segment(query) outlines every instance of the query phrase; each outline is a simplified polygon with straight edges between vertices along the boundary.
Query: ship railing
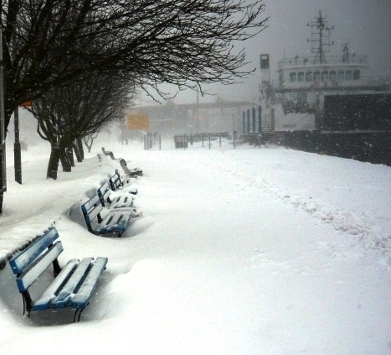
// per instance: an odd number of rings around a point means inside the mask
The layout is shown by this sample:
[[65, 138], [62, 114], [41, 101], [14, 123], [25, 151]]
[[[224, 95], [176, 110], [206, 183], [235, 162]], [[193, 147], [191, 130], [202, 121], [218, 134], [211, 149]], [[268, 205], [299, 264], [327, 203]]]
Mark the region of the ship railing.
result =
[[[361, 55], [354, 55], [352, 54], [347, 61], [343, 56], [328, 56], [326, 59], [326, 63], [322, 63], [327, 65], [346, 64], [358, 64], [367, 65], [367, 56]], [[297, 56], [293, 58], [284, 58], [278, 62], [278, 69], [282, 69], [286, 67], [298, 66], [309, 65], [320, 64], [314, 60], [317, 58], [313, 56], [309, 57], [301, 57]]]
[[285, 90], [322, 89], [345, 88], [358, 88], [377, 89], [384, 88], [384, 90], [389, 90], [391, 83], [389, 78], [377, 76], [370, 77], [366, 77], [358, 80], [353, 80], [315, 81], [294, 82], [286, 81], [281, 82], [279, 81], [273, 81], [273, 92], [281, 92], [281, 90]]

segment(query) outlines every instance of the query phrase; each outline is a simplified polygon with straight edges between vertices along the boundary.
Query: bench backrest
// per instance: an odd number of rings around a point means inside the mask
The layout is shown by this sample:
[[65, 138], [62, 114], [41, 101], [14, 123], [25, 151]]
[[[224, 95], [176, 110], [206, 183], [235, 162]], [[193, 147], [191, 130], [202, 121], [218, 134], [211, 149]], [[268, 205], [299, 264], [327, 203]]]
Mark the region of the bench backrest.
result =
[[122, 182], [121, 179], [120, 175], [117, 168], [115, 171], [115, 173], [112, 177], [111, 176], [109, 180], [110, 182], [111, 188], [114, 192], [116, 190], [124, 184]]
[[120, 164], [122, 168], [126, 174], [131, 175], [131, 171], [130, 170], [127, 166], [127, 164], [125, 160], [124, 159], [120, 159]]
[[100, 222], [100, 213], [103, 209], [103, 208], [99, 197], [97, 193], [96, 195], [80, 206], [83, 213], [86, 222], [89, 230], [92, 231], [91, 228], [91, 224], [93, 220], [97, 217], [98, 217], [98, 221]]
[[32, 283], [34, 283], [41, 274], [53, 263], [54, 269], [54, 273], [56, 274], [60, 271], [57, 258], [63, 250], [62, 242], [56, 240], [59, 236], [59, 235], [55, 227], [53, 227], [37, 238], [36, 240], [20, 253], [9, 261], [9, 263], [14, 274], [18, 276], [16, 282], [20, 292], [26, 292]]
[[101, 185], [97, 191], [97, 192], [101, 202], [102, 206], [105, 206], [105, 202], [109, 200], [108, 199], [112, 191], [111, 189], [108, 181], [106, 181], [102, 186]]
[[103, 153], [107, 156], [107, 155], [110, 156], [111, 159], [115, 160], [114, 154], [110, 151], [106, 151], [104, 147], [101, 148]]

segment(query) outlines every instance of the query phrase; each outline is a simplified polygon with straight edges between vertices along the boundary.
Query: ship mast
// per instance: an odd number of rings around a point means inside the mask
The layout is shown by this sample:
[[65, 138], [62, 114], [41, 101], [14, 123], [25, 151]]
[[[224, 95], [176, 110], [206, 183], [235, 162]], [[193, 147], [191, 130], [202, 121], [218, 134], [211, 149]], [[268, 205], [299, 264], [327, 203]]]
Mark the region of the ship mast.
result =
[[319, 12], [319, 17], [315, 17], [316, 21], [314, 21], [306, 25], [311, 27], [311, 39], [307, 40], [312, 44], [311, 52], [316, 53], [315, 58], [313, 64], [319, 63], [320, 64], [325, 64], [326, 60], [325, 53], [330, 52], [330, 46], [335, 43], [330, 41], [330, 32], [334, 27], [329, 28], [327, 25], [327, 22], [324, 17], [323, 18], [320, 10]]

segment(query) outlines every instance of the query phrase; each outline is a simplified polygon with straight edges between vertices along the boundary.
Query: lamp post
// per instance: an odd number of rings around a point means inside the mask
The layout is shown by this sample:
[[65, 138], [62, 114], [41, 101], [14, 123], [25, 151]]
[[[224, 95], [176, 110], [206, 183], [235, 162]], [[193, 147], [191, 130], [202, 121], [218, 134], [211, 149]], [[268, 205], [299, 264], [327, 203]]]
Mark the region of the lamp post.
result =
[[236, 144], [236, 138], [235, 123], [235, 116], [233, 113], [232, 117], [233, 133], [233, 147], [235, 150], [236, 146], [235, 146]]
[[6, 156], [5, 133], [5, 122], [4, 101], [3, 78], [3, 59], [2, 28], [0, 28], [0, 162], [1, 166], [0, 171], [0, 214], [2, 214], [3, 210], [3, 201], [4, 193], [7, 189], [6, 178]]
[[15, 181], [19, 183], [20, 184], [22, 184], [22, 176], [21, 155], [21, 146], [19, 138], [19, 111], [18, 106], [14, 111], [14, 131], [15, 135], [14, 150], [14, 163], [15, 177]]

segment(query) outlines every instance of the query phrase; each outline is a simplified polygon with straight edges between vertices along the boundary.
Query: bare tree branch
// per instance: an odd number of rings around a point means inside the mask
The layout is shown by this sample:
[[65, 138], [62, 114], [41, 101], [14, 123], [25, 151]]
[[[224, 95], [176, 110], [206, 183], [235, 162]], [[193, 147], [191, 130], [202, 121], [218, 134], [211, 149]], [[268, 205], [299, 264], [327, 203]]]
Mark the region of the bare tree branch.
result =
[[195, 84], [218, 82], [229, 84], [249, 73], [242, 67], [247, 63], [244, 51], [236, 52], [233, 42], [246, 40], [256, 35], [265, 28], [267, 19], [261, 17], [264, 7], [261, 0], [248, 1], [242, 0], [203, 0], [191, 1], [169, 0], [144, 0], [136, 1], [114, 0], [10, 0], [2, 2], [1, 24], [4, 29], [4, 62], [6, 73], [6, 112], [8, 120], [15, 107], [28, 99], [36, 99], [51, 88], [98, 73], [126, 72], [131, 76], [133, 85], [157, 87], [159, 83], [169, 83], [181, 87], [190, 87]]

